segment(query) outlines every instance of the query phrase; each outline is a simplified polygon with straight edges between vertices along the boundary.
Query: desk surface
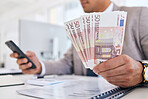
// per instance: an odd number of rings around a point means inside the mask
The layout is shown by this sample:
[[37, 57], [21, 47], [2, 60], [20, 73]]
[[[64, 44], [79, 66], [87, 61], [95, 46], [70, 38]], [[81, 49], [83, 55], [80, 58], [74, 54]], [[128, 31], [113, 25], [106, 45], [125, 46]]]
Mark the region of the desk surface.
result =
[[[18, 90], [26, 88], [30, 88], [35, 87], [30, 85], [25, 84], [25, 85], [14, 86], [6, 87], [0, 87], [0, 99], [33, 99], [30, 97], [24, 96], [17, 93], [16, 94], [16, 90]], [[15, 77], [20, 79], [21, 81], [26, 82], [27, 80], [32, 78], [34, 76], [30, 75], [16, 75]]]
[[[17, 92], [16, 94], [16, 90], [19, 90], [29, 88], [34, 88], [37, 86], [33, 86], [31, 85], [26, 84], [24, 85], [15, 86], [7, 87], [1, 87], [0, 90], [0, 98], [3, 99], [37, 99], [35, 98], [26, 96], [18, 94]], [[147, 97], [148, 88], [138, 88], [136, 89], [130, 93], [123, 97], [121, 98], [124, 99], [142, 99], [140, 98], [144, 99], [147, 99], [146, 95]], [[33, 75], [16, 75], [15, 77], [20, 79], [21, 80], [26, 83], [26, 82], [28, 79], [32, 79], [33, 77]]]

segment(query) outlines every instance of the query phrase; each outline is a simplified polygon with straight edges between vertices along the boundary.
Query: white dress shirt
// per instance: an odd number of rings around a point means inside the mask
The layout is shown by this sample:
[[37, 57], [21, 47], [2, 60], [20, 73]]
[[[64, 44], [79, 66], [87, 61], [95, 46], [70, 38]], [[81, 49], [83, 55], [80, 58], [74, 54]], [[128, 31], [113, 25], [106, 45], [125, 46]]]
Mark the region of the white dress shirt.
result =
[[107, 9], [106, 8], [104, 12], [109, 12], [113, 11], [113, 5], [112, 1], [110, 5], [109, 5]]

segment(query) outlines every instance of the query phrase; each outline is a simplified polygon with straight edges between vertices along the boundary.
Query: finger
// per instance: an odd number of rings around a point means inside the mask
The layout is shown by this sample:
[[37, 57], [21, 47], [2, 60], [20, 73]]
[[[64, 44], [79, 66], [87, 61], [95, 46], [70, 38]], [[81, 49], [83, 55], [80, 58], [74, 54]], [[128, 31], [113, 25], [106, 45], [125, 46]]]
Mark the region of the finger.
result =
[[127, 63], [128, 63], [129, 59], [130, 58], [126, 55], [121, 55], [119, 56], [118, 56], [114, 58], [108, 60], [94, 67], [93, 70], [96, 74], [97, 73], [105, 71], [116, 68], [117, 67], [121, 66]]
[[29, 61], [25, 58], [21, 58], [23, 59], [17, 59], [16, 63], [17, 61], [17, 65], [18, 63], [19, 65], [27, 63]]
[[22, 65], [19, 66], [19, 69], [24, 70], [29, 69], [32, 65], [30, 62], [29, 63]]
[[26, 70], [22, 70], [22, 73], [27, 74], [36, 74], [36, 70], [34, 69], [28, 69]]
[[124, 88], [130, 87], [133, 86], [128, 83], [126, 82], [121, 82], [119, 83], [111, 83], [111, 84]]
[[30, 51], [27, 51], [26, 54], [26, 56], [31, 57], [35, 55], [35, 53]]
[[109, 77], [121, 75], [126, 73], [128, 71], [123, 71], [127, 68], [126, 67], [125, 65], [120, 65], [122, 66], [116, 67], [116, 68], [105, 71], [97, 73], [97, 74], [102, 76], [105, 77]]
[[25, 74], [31, 74], [33, 73], [28, 70], [22, 70], [22, 73]]
[[130, 78], [132, 77], [126, 74], [121, 74], [123, 75], [114, 76], [106, 77], [105, 79], [109, 82], [119, 83], [122, 82], [127, 82], [131, 81], [132, 78]]
[[9, 55], [11, 56], [10, 57], [14, 58], [18, 58], [19, 55], [17, 53], [13, 53]]

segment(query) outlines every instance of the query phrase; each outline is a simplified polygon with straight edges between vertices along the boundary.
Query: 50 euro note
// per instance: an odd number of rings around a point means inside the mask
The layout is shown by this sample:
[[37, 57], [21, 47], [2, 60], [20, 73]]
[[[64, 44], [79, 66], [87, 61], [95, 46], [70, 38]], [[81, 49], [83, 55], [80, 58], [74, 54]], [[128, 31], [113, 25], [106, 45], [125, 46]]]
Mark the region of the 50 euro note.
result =
[[81, 25], [81, 21], [78, 19], [72, 21], [66, 22], [65, 23], [65, 28], [67, 32], [68, 36], [72, 42], [72, 43], [76, 50], [81, 60], [85, 67], [86, 68], [88, 68], [88, 64], [87, 61], [88, 61], [86, 57], [86, 53], [84, 47], [84, 42], [82, 36], [83, 38], [82, 34]]
[[82, 16], [81, 17], [84, 22], [82, 22], [83, 24], [83, 29], [81, 30], [85, 31], [86, 44], [85, 48], [87, 51], [88, 62], [89, 68], [93, 67], [94, 65], [94, 53], [95, 55], [94, 50], [95, 52], [94, 47], [94, 43], [95, 39], [94, 41], [95, 38], [93, 22], [94, 19], [92, 14], [91, 13], [87, 14], [89, 13], [86, 14]]
[[[97, 17], [98, 18], [98, 22], [99, 23], [95, 22], [95, 51], [94, 64], [98, 64], [107, 60], [115, 57], [119, 55], [121, 55], [122, 51], [124, 36], [125, 30], [125, 26], [127, 13], [126, 12], [122, 12], [116, 11], [114, 12], [98, 14], [94, 14], [95, 19], [95, 21]], [[91, 68], [93, 68], [92, 66]]]
[[68, 35], [72, 42], [77, 52], [85, 67], [88, 68], [92, 69], [98, 64], [107, 60], [115, 57], [119, 55], [121, 55], [122, 51], [125, 30], [126, 20], [127, 13], [123, 11], [113, 11], [115, 12], [101, 13], [92, 13], [86, 14], [82, 16], [81, 17], [65, 23], [66, 30]]
[[93, 38], [92, 29], [92, 16], [91, 18], [90, 14], [84, 14], [86, 15], [82, 16], [85, 22], [85, 26], [84, 24], [86, 31], [86, 39], [87, 45], [85, 49], [89, 50], [88, 51], [87, 55], [88, 57], [88, 64], [89, 66], [92, 65], [94, 57], [93, 56], [92, 51], [94, 48], [92, 44], [94, 43], [92, 43], [93, 41], [92, 36]]
[[82, 22], [80, 18], [76, 18], [78, 19], [73, 20], [74, 25], [74, 29], [75, 29], [78, 40], [80, 48], [82, 52], [82, 54], [84, 57], [85, 61], [87, 65], [86, 69], [87, 67], [88, 69], [89, 63], [88, 65], [88, 60], [86, 51], [85, 47], [86, 43], [85, 45], [86, 41], [85, 43], [85, 37], [83, 36], [84, 34], [82, 30]]
[[[123, 34], [120, 34], [121, 36], [120, 35], [121, 47], [122, 45], [120, 55], [122, 52], [123, 46], [125, 34], [126, 20], [127, 16], [127, 12], [121, 11], [119, 12], [117, 13], [119, 13], [118, 16], [118, 22], [117, 27], [118, 25], [121, 29], [121, 32], [119, 32]], [[117, 35], [115, 38], [114, 36], [114, 40], [119, 39]]]
[[[82, 28], [81, 29], [83, 34], [84, 42], [84, 48], [86, 52], [86, 56], [88, 61], [90, 57], [90, 56], [89, 52], [90, 54], [89, 50], [89, 46], [88, 35], [87, 37], [88, 34], [87, 33], [86, 20], [84, 16], [85, 15], [81, 16], [81, 20]], [[88, 65], [89, 65], [89, 64], [88, 63]]]

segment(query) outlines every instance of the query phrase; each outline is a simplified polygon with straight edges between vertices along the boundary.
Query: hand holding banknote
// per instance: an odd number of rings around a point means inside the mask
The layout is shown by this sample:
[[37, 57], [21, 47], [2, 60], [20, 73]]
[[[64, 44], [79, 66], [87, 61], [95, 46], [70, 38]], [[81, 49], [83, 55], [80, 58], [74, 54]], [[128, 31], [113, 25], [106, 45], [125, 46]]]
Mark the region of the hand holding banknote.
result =
[[141, 73], [142, 75], [143, 68], [141, 64], [140, 63], [140, 62], [134, 60], [128, 56], [126, 55], [121, 55], [114, 58], [110, 59], [109, 60], [97, 65], [97, 66], [94, 67], [93, 70], [97, 75], [101, 75], [104, 78], [109, 82], [115, 85], [122, 87], [128, 87], [133, 86], [137, 84], [142, 82], [143, 79]]
[[142, 82], [142, 65], [138, 62], [126, 55], [122, 55], [121, 56], [124, 39], [125, 30], [126, 20], [127, 13], [123, 11], [112, 11], [114, 12], [104, 13], [88, 13], [78, 18], [71, 21], [65, 22], [65, 25], [67, 33], [73, 44], [82, 62], [86, 68], [88, 68], [93, 69], [93, 70], [97, 75], [101, 75], [103, 77], [109, 82], [115, 85], [122, 87], [128, 87], [133, 86], [141, 82]]
[[122, 51], [125, 30], [126, 20], [127, 13], [123, 11], [112, 11], [114, 12], [104, 13], [89, 13], [85, 14], [80, 17], [70, 21], [66, 22], [65, 23], [65, 28], [67, 32], [68, 36], [72, 42], [72, 43], [76, 50], [81, 60], [85, 67], [85, 68], [89, 68], [92, 69], [98, 64], [107, 60], [115, 57], [119, 55], [121, 55]]

